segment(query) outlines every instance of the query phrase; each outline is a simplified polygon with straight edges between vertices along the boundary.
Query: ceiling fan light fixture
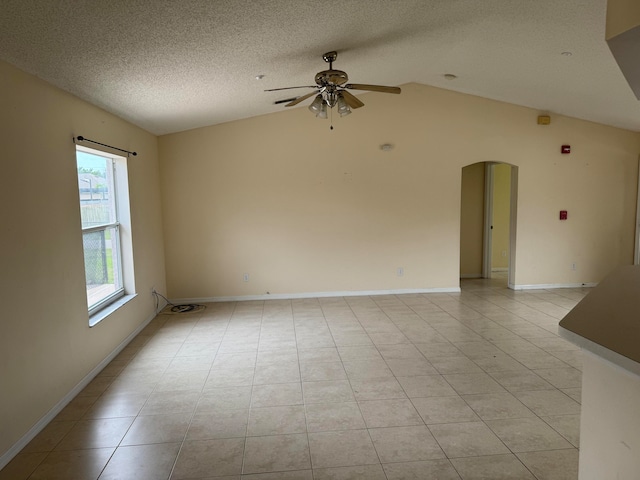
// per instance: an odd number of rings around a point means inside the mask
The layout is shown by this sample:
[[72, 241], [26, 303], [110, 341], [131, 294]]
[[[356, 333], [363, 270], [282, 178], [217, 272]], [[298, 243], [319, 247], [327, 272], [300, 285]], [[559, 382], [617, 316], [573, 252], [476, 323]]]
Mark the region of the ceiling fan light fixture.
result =
[[312, 112], [317, 116], [322, 115], [320, 114], [324, 112], [325, 117], [323, 118], [326, 118], [326, 105], [321, 94], [318, 94], [308, 108]]
[[331, 108], [332, 108], [337, 104], [339, 97], [340, 94], [335, 92], [328, 92], [324, 95], [326, 96], [325, 101], [327, 105]]
[[351, 114], [351, 109], [347, 103], [346, 102], [341, 92], [340, 94], [339, 92], [337, 102], [338, 112], [341, 117]]
[[323, 103], [321, 109], [316, 115], [317, 118], [326, 119], [328, 118], [327, 111], [327, 105]]

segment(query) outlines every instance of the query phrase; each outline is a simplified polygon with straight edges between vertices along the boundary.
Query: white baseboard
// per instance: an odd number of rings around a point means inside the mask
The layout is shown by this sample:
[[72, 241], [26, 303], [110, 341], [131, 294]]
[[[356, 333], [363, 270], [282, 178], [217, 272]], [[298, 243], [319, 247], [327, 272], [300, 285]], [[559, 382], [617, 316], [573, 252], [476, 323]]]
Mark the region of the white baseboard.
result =
[[93, 369], [70, 391], [53, 407], [24, 435], [10, 448], [0, 456], [0, 470], [6, 466], [28, 443], [54, 419], [57, 414], [61, 411], [121, 352], [156, 316], [154, 312], [150, 317], [145, 320], [136, 330], [129, 335], [103, 360]]
[[504, 268], [492, 268], [491, 272], [508, 272], [509, 269], [506, 267], [502, 267]]
[[476, 273], [478, 274], [460, 274], [460, 278], [463, 279], [478, 279], [482, 278], [482, 274], [480, 273]]
[[208, 303], [259, 300], [283, 300], [313, 298], [338, 297], [363, 296], [371, 296], [405, 294], [440, 293], [460, 293], [460, 287], [445, 287], [441, 288], [417, 289], [382, 290], [364, 291], [345, 291], [323, 292], [296, 293], [282, 294], [271, 294], [249, 295], [231, 296], [211, 297], [185, 298], [171, 299], [172, 303], [180, 304], [189, 303]]
[[578, 283], [556, 284], [539, 284], [519, 285], [509, 284], [508, 288], [515, 290], [533, 290], [550, 289], [573, 288], [591, 288], [597, 286], [597, 282], [591, 282], [587, 283]]

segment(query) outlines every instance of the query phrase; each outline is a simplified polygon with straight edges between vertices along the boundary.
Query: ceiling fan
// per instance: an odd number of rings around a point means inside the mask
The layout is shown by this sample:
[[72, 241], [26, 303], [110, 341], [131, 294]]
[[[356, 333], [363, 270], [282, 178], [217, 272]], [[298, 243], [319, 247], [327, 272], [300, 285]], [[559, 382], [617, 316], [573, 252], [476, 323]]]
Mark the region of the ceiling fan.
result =
[[361, 108], [365, 104], [347, 90], [348, 89], [400, 94], [402, 90], [398, 87], [363, 84], [356, 84], [348, 83], [348, 75], [343, 71], [333, 69], [332, 64], [337, 58], [337, 51], [326, 52], [322, 57], [325, 62], [329, 64], [329, 69], [318, 72], [315, 76], [316, 85], [309, 86], [288, 87], [264, 90], [268, 91], [276, 91], [300, 88], [314, 88], [314, 92], [292, 99], [285, 107], [294, 106], [315, 95], [314, 99], [309, 108], [318, 118], [327, 118], [327, 107], [332, 108], [337, 105], [340, 116], [350, 115], [352, 109]]

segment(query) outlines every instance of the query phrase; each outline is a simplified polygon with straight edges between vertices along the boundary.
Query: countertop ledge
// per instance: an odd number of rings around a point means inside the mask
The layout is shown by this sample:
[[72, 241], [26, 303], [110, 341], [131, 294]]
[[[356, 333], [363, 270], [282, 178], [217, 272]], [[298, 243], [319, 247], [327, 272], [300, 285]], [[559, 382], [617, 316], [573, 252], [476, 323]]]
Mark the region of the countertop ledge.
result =
[[559, 332], [560, 336], [634, 374], [640, 376], [640, 265], [618, 267], [601, 282], [559, 322]]

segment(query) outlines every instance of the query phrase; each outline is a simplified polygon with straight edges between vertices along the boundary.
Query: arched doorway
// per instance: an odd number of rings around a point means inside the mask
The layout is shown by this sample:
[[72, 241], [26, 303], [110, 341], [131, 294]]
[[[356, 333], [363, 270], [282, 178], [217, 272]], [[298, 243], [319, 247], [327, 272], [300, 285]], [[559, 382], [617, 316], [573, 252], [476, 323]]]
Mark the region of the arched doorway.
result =
[[466, 166], [462, 170], [460, 248], [460, 278], [480, 278], [505, 277], [509, 287], [513, 288], [515, 281], [515, 261], [518, 167], [509, 164], [497, 162], [480, 162]]

